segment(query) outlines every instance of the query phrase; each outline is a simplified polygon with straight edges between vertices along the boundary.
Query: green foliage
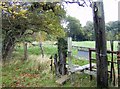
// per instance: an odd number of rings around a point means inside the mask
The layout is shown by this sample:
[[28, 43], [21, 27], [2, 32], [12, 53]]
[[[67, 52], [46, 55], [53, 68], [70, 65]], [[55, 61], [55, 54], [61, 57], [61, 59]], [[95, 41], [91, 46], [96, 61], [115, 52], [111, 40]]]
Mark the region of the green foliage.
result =
[[[120, 36], [119, 35], [119, 27], [120, 29], [119, 25], [119, 21], [112, 21], [110, 22], [109, 22], [105, 24], [106, 34], [106, 39], [109, 40], [119, 40]], [[85, 37], [85, 40], [92, 40], [90, 41], [95, 40], [95, 34], [94, 29], [93, 22], [90, 21], [89, 20], [83, 28]]]
[[120, 29], [119, 23], [120, 25], [120, 21], [112, 21], [106, 24], [106, 29], [107, 33], [106, 31], [107, 36], [107, 40], [119, 40], [120, 36], [119, 33], [120, 31], [119, 27]]
[[69, 16], [67, 17], [66, 18], [66, 22], [68, 23], [67, 27], [68, 33], [68, 35], [72, 37], [73, 40], [77, 41], [84, 40], [84, 36], [82, 28], [79, 20], [74, 17]]
[[3, 44], [2, 48], [3, 52], [3, 59], [5, 59], [12, 51], [15, 45], [15, 43], [19, 41], [19, 42], [28, 40], [29, 41], [33, 40], [31, 36], [34, 32], [42, 31], [48, 33], [46, 34], [51, 35], [55, 37], [59, 37], [64, 36], [63, 26], [62, 28], [61, 23], [61, 21], [64, 17], [65, 13], [64, 9], [61, 6], [61, 4], [59, 4], [56, 2], [50, 3], [52, 2], [33, 2], [35, 3], [29, 2], [2, 2], [0, 7], [3, 11], [2, 12], [2, 26]]
[[94, 40], [95, 40], [95, 34], [94, 29], [93, 22], [89, 21], [87, 21], [85, 26], [83, 27], [85, 38], [85, 39], [90, 41], [91, 39], [91, 41]]
[[62, 52], [65, 58], [66, 56], [67, 58], [67, 42], [65, 38], [58, 38], [58, 48], [59, 58], [61, 55]]

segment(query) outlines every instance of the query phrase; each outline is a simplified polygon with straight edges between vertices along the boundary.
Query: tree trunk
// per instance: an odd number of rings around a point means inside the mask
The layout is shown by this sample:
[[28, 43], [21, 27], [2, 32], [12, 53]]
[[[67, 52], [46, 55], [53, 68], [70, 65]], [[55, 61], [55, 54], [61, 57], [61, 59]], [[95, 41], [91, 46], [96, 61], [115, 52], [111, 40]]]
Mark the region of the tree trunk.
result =
[[6, 37], [3, 42], [2, 51], [2, 57], [3, 61], [8, 60], [6, 59], [11, 58], [11, 54], [13, 50], [15, 43], [15, 39], [11, 39], [12, 37], [11, 38], [7, 37]]
[[25, 30], [21, 30], [21, 32], [16, 33], [16, 35], [13, 35], [15, 34], [13, 30], [13, 32], [11, 32], [7, 31], [9, 32], [4, 32], [4, 31], [2, 32], [6, 34], [2, 34], [5, 35], [5, 37], [2, 42], [2, 58], [5, 62], [5, 60], [10, 58], [11, 55], [15, 45], [16, 41], [16, 39], [18, 39], [22, 37], [25, 32]]

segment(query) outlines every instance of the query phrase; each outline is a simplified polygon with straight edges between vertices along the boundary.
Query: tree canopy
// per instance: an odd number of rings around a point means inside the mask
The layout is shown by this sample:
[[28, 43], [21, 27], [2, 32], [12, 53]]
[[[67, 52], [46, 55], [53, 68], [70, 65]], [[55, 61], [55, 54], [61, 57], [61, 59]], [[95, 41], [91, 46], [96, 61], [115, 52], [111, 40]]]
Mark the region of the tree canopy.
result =
[[83, 32], [82, 27], [79, 20], [74, 17], [69, 16], [65, 18], [67, 19], [66, 20], [68, 24], [67, 25], [68, 35], [72, 37], [72, 39], [77, 41], [82, 40], [84, 40], [84, 36]]
[[107, 40], [119, 40], [120, 36], [119, 31], [120, 33], [120, 28], [119, 30], [120, 27], [119, 26], [120, 22], [118, 21], [111, 21], [106, 24], [106, 28]]
[[95, 36], [94, 29], [93, 22], [89, 21], [87, 21], [85, 26], [83, 28], [85, 36], [85, 39], [88, 40], [95, 40]]
[[20, 41], [31, 35], [35, 32], [41, 31], [45, 32], [49, 35], [54, 35], [56, 37], [65, 35], [64, 34], [63, 27], [61, 25], [61, 21], [64, 17], [65, 16], [65, 12], [61, 5], [62, 4], [60, 4], [56, 2], [53, 3], [49, 2], [17, 2], [1, 2], [0, 4], [1, 4], [0, 8], [2, 9], [2, 32], [3, 38], [2, 42], [3, 44], [2, 48], [3, 52], [3, 59], [7, 57], [12, 51], [16, 42]]
[[[111, 21], [105, 24], [106, 34], [106, 39], [109, 40], [119, 40], [120, 37], [119, 32], [119, 25], [118, 25], [120, 22], [118, 21]], [[94, 23], [90, 21], [89, 20], [83, 28], [86, 40], [95, 40], [95, 34], [93, 24]]]

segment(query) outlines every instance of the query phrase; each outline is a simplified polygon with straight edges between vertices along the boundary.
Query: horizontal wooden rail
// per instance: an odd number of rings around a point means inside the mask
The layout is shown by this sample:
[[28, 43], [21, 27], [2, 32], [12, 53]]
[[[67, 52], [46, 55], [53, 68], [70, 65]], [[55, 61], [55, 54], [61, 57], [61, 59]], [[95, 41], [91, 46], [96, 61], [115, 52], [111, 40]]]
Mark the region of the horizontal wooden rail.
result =
[[[84, 47], [76, 46], [72, 46], [73, 48], [77, 48], [78, 50], [85, 51], [89, 51], [96, 52], [96, 49], [94, 48]], [[108, 53], [118, 54], [118, 51], [115, 51], [107, 50], [107, 54]]]
[[[118, 51], [113, 51], [107, 50], [107, 54], [108, 53], [118, 54]], [[96, 49], [90, 48], [89, 50], [93, 52], [96, 52]]]

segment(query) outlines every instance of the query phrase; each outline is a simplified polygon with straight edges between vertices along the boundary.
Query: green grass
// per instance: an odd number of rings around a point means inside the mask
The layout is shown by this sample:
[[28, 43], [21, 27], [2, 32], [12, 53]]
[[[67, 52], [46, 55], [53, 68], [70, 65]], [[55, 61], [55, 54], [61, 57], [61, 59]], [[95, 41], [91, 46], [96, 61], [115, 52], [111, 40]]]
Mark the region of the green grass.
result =
[[[95, 48], [95, 41], [84, 41], [76, 42], [78, 41], [74, 41], [73, 40], [72, 45], [83, 47]], [[118, 41], [114, 41], [114, 50], [117, 50]], [[110, 41], [107, 41], [107, 49], [110, 50], [111, 49], [110, 46]]]
[[30, 60], [25, 61], [19, 60], [13, 60], [9, 63], [5, 63], [7, 64], [3, 65], [2, 72], [2, 78], [3, 86], [12, 87], [12, 86], [14, 87], [19, 86], [23, 87], [28, 86], [32, 87], [32, 86], [34, 87], [35, 82], [36, 82], [41, 79], [42, 74], [43, 70], [44, 70], [49, 67], [47, 66], [49, 65], [43, 64], [41, 64], [36, 61]]
[[[68, 81], [63, 85], [59, 85], [55, 83], [56, 79], [57, 79], [55, 75], [56, 74], [51, 71], [50, 70], [50, 63], [41, 63], [34, 60], [32, 60], [37, 58], [40, 54], [41, 56], [40, 48], [36, 46], [37, 47], [29, 47], [28, 50], [28, 55], [33, 55], [36, 57], [28, 57], [30, 58], [26, 61], [20, 60], [23, 59], [23, 51], [24, 53], [23, 47], [17, 48], [16, 51], [14, 51], [12, 59], [14, 59], [5, 63], [2, 68], [2, 85], [8, 87], [42, 87], [46, 86], [51, 87], [96, 87], [96, 78], [92, 78], [94, 79], [91, 81], [88, 79], [90, 78], [89, 75], [84, 74], [80, 74], [76, 73], [74, 74], [75, 78], [74, 80], [74, 84], [72, 85], [70, 80]], [[57, 46], [53, 45], [45, 44], [43, 47], [43, 48], [45, 55], [49, 56], [50, 55], [55, 55], [53, 54], [57, 53]], [[87, 47], [89, 47], [94, 48], [95, 46], [94, 42], [92, 41], [84, 41], [80, 42], [74, 42], [72, 43], [78, 46]], [[74, 58], [72, 58], [72, 63], [78, 65], [82, 66], [83, 65], [87, 64], [90, 62], [87, 60], [78, 60]], [[117, 49], [117, 42], [115, 42], [114, 49]], [[77, 51], [75, 50], [73, 50], [73, 54], [77, 54]], [[107, 45], [108, 49], [110, 49], [110, 44]], [[116, 60], [116, 55], [114, 55], [114, 59]], [[91, 55], [94, 57], [95, 57], [95, 54]], [[109, 59], [110, 59], [110, 54], [109, 57], [108, 55]]]
[[[54, 44], [49, 44], [49, 42], [45, 42], [43, 46], [44, 54], [49, 55], [55, 55], [53, 54], [57, 53], [57, 46], [53, 45]], [[83, 47], [95, 48], [95, 41], [83, 41], [79, 42], [73, 41], [72, 45]], [[41, 52], [40, 47], [36, 46], [30, 46], [32, 47], [28, 47], [28, 54], [31, 55], [41, 55]], [[23, 54], [24, 50], [23, 47], [19, 47], [21, 48], [18, 48], [15, 50], [21, 54]], [[114, 50], [118, 50], [117, 49], [118, 42], [116, 40], [114, 43]], [[110, 43], [111, 42], [107, 41], [107, 49], [110, 50]], [[77, 52], [77, 51], [73, 49], [73, 54], [76, 54]]]
[[72, 85], [70, 80], [65, 83], [64, 85], [59, 85], [55, 83], [57, 82], [55, 82], [57, 78], [56, 79], [55, 73], [54, 75], [52, 71], [50, 71], [49, 63], [42, 64], [37, 62], [38, 61], [29, 60], [25, 61], [19, 60], [13, 60], [8, 63], [5, 63], [5, 65], [3, 65], [2, 72], [2, 84], [3, 82], [2, 86], [5, 87], [46, 87], [44, 86], [51, 87], [91, 87], [96, 86], [96, 83], [94, 78], [91, 82], [89, 79], [89, 75], [81, 74], [77, 74], [77, 73], [73, 76], [75, 76], [74, 83], [74, 85]]
[[90, 63], [89, 62], [88, 60], [84, 60], [72, 59], [72, 62], [73, 64], [82, 66]]
[[[43, 46], [43, 50], [45, 55], [55, 55], [53, 54], [57, 53], [57, 47], [53, 45], [48, 45], [46, 46], [47, 45]], [[28, 47], [28, 55], [41, 55], [41, 52], [40, 47], [36, 46], [30, 46], [32, 47]], [[21, 53], [19, 54], [24, 54], [24, 48], [22, 47], [19, 48], [17, 48], [16, 51], [17, 52]]]

